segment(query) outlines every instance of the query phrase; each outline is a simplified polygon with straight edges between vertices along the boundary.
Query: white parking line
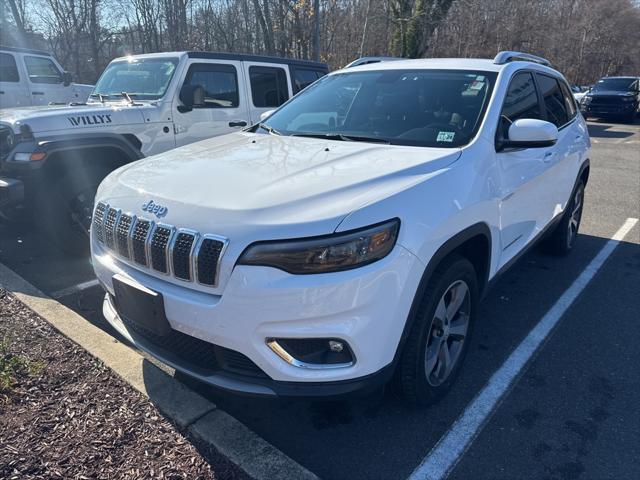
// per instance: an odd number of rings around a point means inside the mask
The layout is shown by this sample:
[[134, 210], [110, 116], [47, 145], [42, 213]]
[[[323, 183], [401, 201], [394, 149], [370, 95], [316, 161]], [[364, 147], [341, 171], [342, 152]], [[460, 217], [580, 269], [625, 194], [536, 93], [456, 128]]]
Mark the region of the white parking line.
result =
[[571, 285], [511, 354], [503, 364], [493, 375], [447, 432], [443, 436], [410, 476], [410, 480], [430, 479], [428, 480], [444, 479], [453, 468], [482, 429], [510, 388], [513, 382], [523, 370], [529, 361], [575, 300], [589, 283], [615, 249], [639, 220], [635, 218], [628, 218], [623, 225], [605, 245]]
[[59, 299], [64, 297], [93, 287], [99, 285], [99, 281], [96, 279], [88, 281], [79, 283], [70, 287], [54, 292], [50, 294], [53, 299]]

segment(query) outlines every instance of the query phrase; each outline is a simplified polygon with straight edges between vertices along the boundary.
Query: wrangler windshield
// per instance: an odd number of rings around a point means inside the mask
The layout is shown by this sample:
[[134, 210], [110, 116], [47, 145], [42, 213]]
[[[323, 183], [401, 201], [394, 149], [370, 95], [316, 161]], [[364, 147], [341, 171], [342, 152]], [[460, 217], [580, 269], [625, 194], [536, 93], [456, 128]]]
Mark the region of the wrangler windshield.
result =
[[495, 72], [436, 70], [383, 70], [381, 71], [351, 72], [326, 76], [302, 92], [257, 127], [257, 132], [274, 134], [325, 138], [335, 140], [369, 142], [431, 147], [458, 147], [466, 144], [473, 138], [479, 127], [492, 91], [496, 76]]
[[92, 99], [122, 99], [125, 91], [132, 99], [147, 100], [157, 100], [165, 94], [178, 62], [178, 58], [154, 58], [140, 59], [133, 58], [110, 63], [99, 79], [91, 95]]

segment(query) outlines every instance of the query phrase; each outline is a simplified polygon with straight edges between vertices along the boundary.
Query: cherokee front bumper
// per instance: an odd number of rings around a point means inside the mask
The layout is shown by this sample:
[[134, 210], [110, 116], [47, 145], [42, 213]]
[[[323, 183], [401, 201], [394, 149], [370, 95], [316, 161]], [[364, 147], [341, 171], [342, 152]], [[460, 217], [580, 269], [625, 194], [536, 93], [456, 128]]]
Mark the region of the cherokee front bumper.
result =
[[[423, 268], [415, 256], [398, 244], [387, 257], [367, 266], [342, 272], [313, 275], [292, 275], [271, 267], [235, 266], [222, 295], [213, 295], [163, 280], [132, 267], [93, 243], [93, 262], [96, 273], [107, 293], [103, 307], [105, 318], [120, 333], [137, 347], [176, 369], [205, 382], [226, 390], [257, 395], [312, 396], [340, 395], [382, 384], [391, 377], [395, 354]], [[115, 306], [113, 280], [114, 274], [162, 295], [166, 317], [172, 329], [167, 338], [161, 339], [122, 319]], [[339, 338], [347, 343], [355, 359], [352, 365], [337, 368], [307, 368], [288, 363], [266, 344], [272, 338], [298, 339], [317, 338]]]

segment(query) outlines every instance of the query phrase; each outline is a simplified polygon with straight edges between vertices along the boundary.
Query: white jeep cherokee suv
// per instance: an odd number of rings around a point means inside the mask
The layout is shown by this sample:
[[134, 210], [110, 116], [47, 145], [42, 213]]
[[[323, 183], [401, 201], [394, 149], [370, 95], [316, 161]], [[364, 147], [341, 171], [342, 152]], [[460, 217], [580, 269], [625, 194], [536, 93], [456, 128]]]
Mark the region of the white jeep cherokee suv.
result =
[[122, 167], [108, 176], [98, 190], [92, 228], [93, 265], [106, 294], [103, 310], [108, 321], [129, 341], [181, 372], [224, 389], [243, 393], [292, 396], [342, 394], [383, 384], [395, 374], [407, 399], [424, 404], [436, 400], [449, 389], [461, 366], [477, 314], [478, 301], [490, 282], [540, 237], [552, 252], [565, 253], [573, 247], [581, 217], [584, 190], [589, 172], [590, 137], [564, 78], [543, 59], [515, 52], [501, 52], [494, 60], [442, 59], [383, 62], [330, 73], [250, 129], [193, 144]]

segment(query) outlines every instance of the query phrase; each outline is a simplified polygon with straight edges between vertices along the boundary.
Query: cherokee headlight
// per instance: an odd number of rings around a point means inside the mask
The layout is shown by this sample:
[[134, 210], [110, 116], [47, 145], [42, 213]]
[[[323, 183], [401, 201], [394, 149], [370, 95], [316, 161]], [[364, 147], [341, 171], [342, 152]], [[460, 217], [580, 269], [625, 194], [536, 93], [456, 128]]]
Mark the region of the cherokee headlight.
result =
[[635, 100], [635, 97], [631, 95], [627, 96], [623, 96], [622, 99], [623, 102], [631, 102]]
[[325, 236], [291, 240], [258, 242], [251, 245], [244, 251], [237, 264], [267, 266], [280, 269], [293, 274], [308, 274], [333, 272], [351, 269], [369, 264], [385, 257], [394, 247], [398, 234], [400, 223], [400, 219], [393, 219], [382, 223], [360, 229]]
[[587, 105], [591, 103], [592, 99], [593, 98], [589, 96], [584, 96], [581, 102], [581, 105]]

